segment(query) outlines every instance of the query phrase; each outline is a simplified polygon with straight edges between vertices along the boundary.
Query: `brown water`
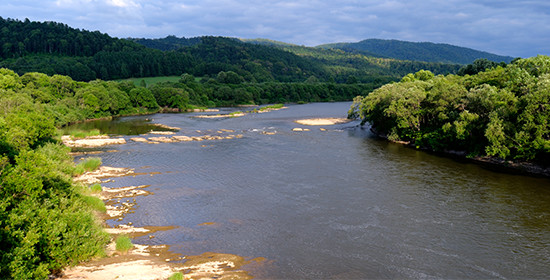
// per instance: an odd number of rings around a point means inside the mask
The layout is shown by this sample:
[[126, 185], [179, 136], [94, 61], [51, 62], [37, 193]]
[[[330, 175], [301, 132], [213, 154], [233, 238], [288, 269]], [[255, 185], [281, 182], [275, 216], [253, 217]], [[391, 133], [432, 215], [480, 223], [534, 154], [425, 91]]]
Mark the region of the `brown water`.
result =
[[[156, 233], [154, 238], [137, 238], [136, 243], [171, 245], [171, 251], [185, 255], [199, 255], [205, 252], [228, 253], [251, 258], [264, 257], [267, 261], [248, 268], [250, 274], [259, 278], [293, 279], [456, 278], [482, 279], [493, 278], [547, 278], [550, 273], [550, 180], [491, 171], [479, 165], [426, 153], [374, 138], [367, 129], [358, 127], [353, 123], [325, 127], [327, 132], [313, 126], [309, 132], [292, 132], [293, 127], [305, 127], [292, 122], [297, 119], [316, 117], [345, 117], [350, 103], [292, 105], [287, 109], [261, 114], [252, 114], [238, 118], [206, 119], [191, 118], [195, 114], [163, 114], [119, 119], [114, 122], [145, 120], [183, 128], [176, 135], [201, 135], [224, 129], [230, 129], [245, 136], [240, 139], [193, 142], [167, 143], [155, 145], [134, 142], [116, 147], [119, 152], [100, 154], [105, 165], [136, 168], [136, 172], [161, 172], [155, 175], [118, 178], [104, 186], [152, 185], [147, 189], [155, 194], [136, 198], [139, 207], [122, 221], [110, 221], [111, 225], [131, 222], [136, 226], [177, 226], [172, 230]], [[266, 136], [265, 131], [278, 133]]]

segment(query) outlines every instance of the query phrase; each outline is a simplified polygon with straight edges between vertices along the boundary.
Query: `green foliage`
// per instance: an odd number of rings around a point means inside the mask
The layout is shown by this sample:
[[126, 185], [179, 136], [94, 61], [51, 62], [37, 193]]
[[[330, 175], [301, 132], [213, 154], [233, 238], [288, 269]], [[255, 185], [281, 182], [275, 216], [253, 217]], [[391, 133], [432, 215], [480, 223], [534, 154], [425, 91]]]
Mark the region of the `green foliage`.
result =
[[94, 184], [90, 186], [90, 191], [93, 193], [98, 193], [102, 191], [102, 186], [99, 184]]
[[264, 111], [272, 109], [280, 109], [284, 107], [284, 104], [275, 104], [271, 105], [268, 105], [263, 107], [258, 110], [260, 111]]
[[123, 80], [132, 82], [135, 86], [139, 86], [142, 80], [145, 81], [146, 85], [150, 87], [153, 86], [158, 83], [169, 82], [176, 82], [180, 80], [182, 78], [179, 76], [161, 76], [157, 77], [153, 77], [133, 78]]
[[[0, 258], [0, 279], [46, 279], [49, 274], [59, 272], [64, 266], [72, 265], [102, 253], [103, 249], [109, 238], [91, 213], [91, 208], [72, 184], [71, 172], [73, 163], [67, 148], [52, 141], [37, 141], [44, 134], [36, 133], [34, 139], [26, 137], [21, 141], [28, 141], [12, 147], [8, 154], [3, 150], [0, 156], [0, 224], [0, 238], [2, 242]], [[0, 146], [11, 146], [5, 142], [10, 139], [19, 124], [25, 124], [25, 122], [16, 122], [10, 129], [1, 131]], [[8, 116], [14, 111], [3, 112]], [[1, 100], [4, 106], [6, 100]]]
[[182, 280], [184, 279], [184, 275], [180, 272], [177, 272], [173, 274], [167, 279], [170, 280]]
[[125, 253], [129, 250], [133, 248], [134, 245], [132, 243], [130, 238], [126, 235], [121, 235], [117, 237], [115, 241], [116, 246], [116, 250], [120, 252]]
[[489, 60], [485, 58], [481, 58], [483, 59], [476, 59], [473, 63], [466, 65], [459, 69], [458, 73], [457, 74], [462, 76], [467, 75], [474, 75], [480, 72], [482, 72], [489, 69], [494, 68], [499, 66], [504, 67], [507, 65], [503, 62], [499, 63], [492, 61]]
[[130, 102], [136, 106], [137, 107], [143, 107], [149, 109], [158, 109], [159, 106], [155, 98], [150, 90], [146, 88], [142, 87], [138, 87], [130, 90], [128, 94], [130, 99]]
[[102, 163], [101, 158], [95, 157], [90, 157], [92, 158], [88, 158], [81, 162], [76, 165], [75, 168], [77, 171], [74, 172], [77, 174], [81, 174], [87, 171], [92, 171], [98, 169], [101, 164]]
[[83, 195], [81, 199], [92, 209], [96, 211], [98, 211], [104, 213], [106, 212], [106, 207], [103, 201], [97, 197], [91, 196], [87, 196]]
[[230, 116], [234, 116], [244, 114], [244, 112], [240, 111], [236, 111], [232, 112], [228, 115]]
[[91, 136], [97, 136], [101, 135], [100, 131], [97, 129], [93, 129], [88, 131], [80, 130], [76, 130], [64, 131], [73, 138], [79, 139], [85, 138]]
[[349, 113], [350, 117], [359, 117], [365, 122], [370, 122], [373, 129], [392, 140], [407, 141], [418, 147], [423, 147], [434, 150], [459, 150], [471, 155], [483, 155], [508, 159], [534, 161], [546, 165], [550, 164], [550, 87], [550, 57], [544, 56], [517, 60], [505, 67], [498, 66], [474, 75], [463, 77], [451, 75], [434, 77], [424, 72], [406, 75], [400, 82], [386, 85], [376, 90], [367, 96], [356, 98]]

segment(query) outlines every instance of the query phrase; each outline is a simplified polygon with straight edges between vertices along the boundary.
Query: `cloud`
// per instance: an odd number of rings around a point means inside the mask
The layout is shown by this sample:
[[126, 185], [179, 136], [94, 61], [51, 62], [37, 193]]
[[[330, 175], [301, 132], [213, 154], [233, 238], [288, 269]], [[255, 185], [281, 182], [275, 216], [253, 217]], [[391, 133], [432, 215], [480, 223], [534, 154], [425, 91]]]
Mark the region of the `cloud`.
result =
[[452, 44], [507, 55], [524, 57], [548, 53], [546, 40], [550, 37], [550, 2], [543, 0], [520, 1], [472, 0], [424, 1], [416, 0], [403, 1], [347, 0], [338, 1], [320, 0], [269, 1], [249, 0], [244, 1], [230, 0], [54, 0], [35, 1], [31, 0], [21, 0], [8, 3], [0, 3], [0, 16], [21, 19], [27, 18], [40, 21], [51, 20], [65, 23], [76, 28], [101, 31], [117, 37], [140, 37], [157, 38], [172, 35], [189, 37], [205, 35], [217, 35], [248, 38], [266, 38], [310, 46], [341, 41], [357, 41], [369, 38], [396, 39], [412, 41], [427, 41]]

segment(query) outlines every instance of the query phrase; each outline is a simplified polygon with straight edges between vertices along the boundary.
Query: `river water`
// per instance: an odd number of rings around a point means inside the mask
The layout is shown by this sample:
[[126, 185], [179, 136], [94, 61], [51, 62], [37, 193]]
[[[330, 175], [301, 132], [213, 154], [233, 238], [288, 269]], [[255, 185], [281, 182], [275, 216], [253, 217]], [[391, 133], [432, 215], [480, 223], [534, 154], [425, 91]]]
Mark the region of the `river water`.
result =
[[282, 110], [236, 118], [202, 119], [193, 116], [207, 113], [163, 114], [122, 118], [107, 122], [97, 122], [96, 126], [108, 133], [138, 134], [144, 131], [128, 129], [131, 125], [140, 126], [149, 121], [182, 128], [176, 135], [200, 135], [226, 129], [244, 135], [240, 139], [152, 144], [129, 142], [125, 145], [107, 147], [118, 151], [101, 155], [104, 165], [135, 168], [136, 172], [155, 172], [151, 175], [119, 178], [103, 186], [112, 187], [146, 184], [153, 195], [136, 197], [138, 207], [121, 221], [109, 221], [111, 225], [131, 222], [136, 226], [173, 226], [177, 228], [155, 233], [155, 238], [140, 237], [134, 242], [151, 245], [168, 244], [173, 252], [185, 255], [196, 255], [206, 252], [228, 253], [252, 258], [263, 257], [265, 262], [247, 269], [256, 278], [283, 279], [466, 278], [471, 279], [547, 278], [550, 273], [550, 180], [489, 170], [480, 165], [427, 153], [377, 139], [365, 128], [358, 127], [356, 122], [331, 126], [309, 127], [312, 131], [294, 132], [293, 127], [307, 128], [292, 121], [299, 119], [323, 117], [345, 117], [350, 102], [292, 105]]

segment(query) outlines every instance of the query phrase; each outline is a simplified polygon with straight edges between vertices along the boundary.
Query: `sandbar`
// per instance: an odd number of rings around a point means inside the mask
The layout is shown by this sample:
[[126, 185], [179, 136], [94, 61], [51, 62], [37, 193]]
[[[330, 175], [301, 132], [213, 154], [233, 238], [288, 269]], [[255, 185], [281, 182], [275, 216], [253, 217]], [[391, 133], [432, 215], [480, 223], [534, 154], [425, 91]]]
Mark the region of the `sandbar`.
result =
[[347, 123], [351, 121], [350, 119], [344, 118], [313, 118], [311, 119], [306, 119], [296, 120], [295, 122], [299, 124], [306, 125], [314, 126], [329, 125], [333, 125]]

